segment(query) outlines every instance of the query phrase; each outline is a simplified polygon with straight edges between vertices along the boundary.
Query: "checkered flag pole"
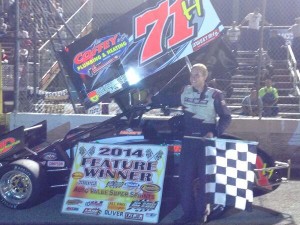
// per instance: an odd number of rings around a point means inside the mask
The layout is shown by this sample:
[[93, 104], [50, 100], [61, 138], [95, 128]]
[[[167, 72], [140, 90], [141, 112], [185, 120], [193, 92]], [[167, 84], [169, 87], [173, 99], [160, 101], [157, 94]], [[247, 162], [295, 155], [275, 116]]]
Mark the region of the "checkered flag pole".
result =
[[251, 206], [253, 201], [253, 187], [255, 175], [254, 172], [256, 160], [256, 147], [258, 143], [238, 140], [224, 139], [210, 139], [206, 141], [206, 191], [208, 203], [226, 206], [232, 206], [236, 208], [244, 210]]

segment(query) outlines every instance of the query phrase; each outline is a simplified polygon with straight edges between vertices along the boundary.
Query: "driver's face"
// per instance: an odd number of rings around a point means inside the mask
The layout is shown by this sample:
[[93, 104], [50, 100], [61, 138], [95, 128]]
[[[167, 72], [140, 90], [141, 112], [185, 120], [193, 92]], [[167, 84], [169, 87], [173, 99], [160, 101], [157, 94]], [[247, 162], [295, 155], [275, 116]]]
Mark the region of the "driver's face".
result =
[[205, 81], [207, 77], [203, 72], [203, 71], [198, 68], [192, 68], [190, 74], [190, 82], [193, 87], [197, 89], [198, 88], [200, 88], [204, 86], [205, 82]]

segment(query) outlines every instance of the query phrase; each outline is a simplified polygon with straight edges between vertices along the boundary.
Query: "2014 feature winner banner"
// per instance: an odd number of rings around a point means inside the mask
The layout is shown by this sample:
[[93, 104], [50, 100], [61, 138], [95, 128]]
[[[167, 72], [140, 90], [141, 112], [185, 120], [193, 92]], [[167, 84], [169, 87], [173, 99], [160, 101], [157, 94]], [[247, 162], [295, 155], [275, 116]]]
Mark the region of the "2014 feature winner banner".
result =
[[63, 205], [62, 212], [83, 215], [87, 215], [126, 220], [154, 223], [158, 222], [163, 186], [167, 156], [167, 146], [145, 145], [128, 145], [124, 146], [90, 143], [79, 143]]

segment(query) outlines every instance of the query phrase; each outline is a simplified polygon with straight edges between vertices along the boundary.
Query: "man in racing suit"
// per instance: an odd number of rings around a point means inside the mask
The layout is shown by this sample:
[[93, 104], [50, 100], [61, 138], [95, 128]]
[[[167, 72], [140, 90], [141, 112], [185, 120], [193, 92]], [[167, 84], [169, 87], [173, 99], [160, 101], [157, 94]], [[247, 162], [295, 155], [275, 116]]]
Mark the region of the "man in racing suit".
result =
[[[196, 139], [192, 137], [212, 138], [221, 135], [229, 125], [231, 121], [231, 114], [225, 103], [222, 92], [216, 89], [208, 87], [206, 84], [208, 73], [206, 66], [202, 64], [196, 64], [192, 66], [190, 74], [190, 81], [191, 85], [186, 85], [181, 95], [181, 104], [184, 110], [184, 133], [185, 135], [183, 141], [180, 162], [180, 184], [182, 185], [181, 189], [181, 205], [184, 213], [183, 216], [175, 221], [176, 224], [184, 224], [195, 221], [200, 223], [205, 222], [206, 199], [205, 198], [205, 145], [203, 140]], [[198, 182], [198, 186], [196, 190], [193, 186], [193, 184], [197, 178]], [[217, 116], [219, 116], [218, 124], [217, 121]]]

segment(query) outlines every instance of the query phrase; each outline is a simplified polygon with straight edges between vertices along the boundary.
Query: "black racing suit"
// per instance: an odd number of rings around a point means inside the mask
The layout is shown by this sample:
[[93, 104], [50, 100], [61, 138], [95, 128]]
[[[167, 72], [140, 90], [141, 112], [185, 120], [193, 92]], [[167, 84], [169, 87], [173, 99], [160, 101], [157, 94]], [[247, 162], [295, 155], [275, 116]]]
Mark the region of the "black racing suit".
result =
[[[191, 217], [202, 218], [206, 208], [205, 189], [205, 167], [206, 163], [205, 158], [205, 145], [203, 140], [188, 138], [186, 136], [194, 136], [201, 137], [205, 136], [208, 132], [212, 132], [216, 136], [220, 136], [230, 124], [231, 120], [231, 114], [224, 101], [222, 91], [205, 86], [204, 90], [201, 94], [195, 89], [190, 86], [186, 86], [181, 95], [181, 103], [184, 108], [184, 122], [185, 128], [184, 132], [185, 136], [182, 145], [182, 149], [180, 159], [180, 184], [182, 185], [181, 189], [181, 204], [184, 212], [184, 216]], [[196, 178], [199, 178], [199, 183], [197, 190], [193, 187], [193, 183]], [[219, 116], [218, 124], [217, 121], [217, 116]]]
[[[202, 218], [205, 211], [206, 204], [205, 195], [205, 148], [204, 141], [192, 138], [187, 138], [187, 136], [192, 136], [201, 137], [205, 136], [208, 132], [212, 132], [216, 136], [220, 136], [230, 124], [231, 120], [231, 114], [225, 103], [222, 92], [216, 89], [205, 86], [204, 91], [201, 93], [189, 85], [184, 88], [179, 100], [179, 98], [174, 97], [166, 99], [166, 95], [160, 99], [160, 103], [167, 103], [174, 106], [180, 102], [183, 107], [184, 113], [184, 132], [185, 136], [182, 143], [182, 149], [180, 157], [180, 184], [182, 185], [181, 189], [181, 203], [185, 218]], [[198, 177], [200, 181], [200, 185], [198, 187], [196, 192], [193, 187], [193, 183]], [[217, 116], [219, 116], [219, 119], [217, 123]]]

